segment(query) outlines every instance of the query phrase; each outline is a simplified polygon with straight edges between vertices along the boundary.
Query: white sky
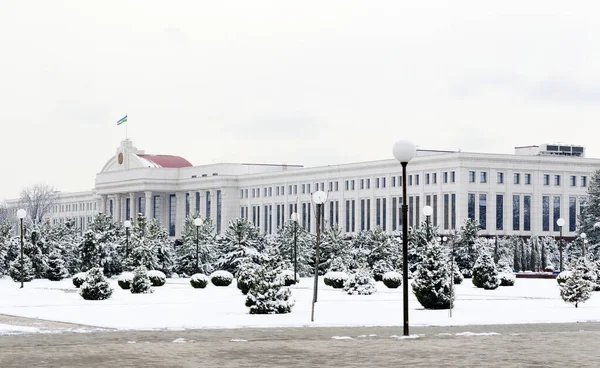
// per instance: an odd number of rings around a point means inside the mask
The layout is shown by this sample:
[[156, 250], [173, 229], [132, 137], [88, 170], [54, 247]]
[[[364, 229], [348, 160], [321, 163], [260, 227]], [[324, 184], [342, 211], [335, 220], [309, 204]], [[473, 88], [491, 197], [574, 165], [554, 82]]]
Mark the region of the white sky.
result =
[[66, 192], [92, 189], [95, 175], [115, 152], [126, 129], [115, 122], [128, 113], [129, 135], [135, 146], [148, 152], [181, 155], [196, 165], [217, 162], [258, 162], [300, 164], [311, 166], [391, 158], [391, 147], [397, 139], [408, 137], [422, 148], [505, 153], [513, 153], [513, 146], [559, 142], [585, 145], [589, 157], [600, 157], [600, 4], [594, 1], [386, 1], [117, 1], [100, 2], [0, 0], [0, 163], [0, 199], [16, 197], [22, 187], [44, 182]]

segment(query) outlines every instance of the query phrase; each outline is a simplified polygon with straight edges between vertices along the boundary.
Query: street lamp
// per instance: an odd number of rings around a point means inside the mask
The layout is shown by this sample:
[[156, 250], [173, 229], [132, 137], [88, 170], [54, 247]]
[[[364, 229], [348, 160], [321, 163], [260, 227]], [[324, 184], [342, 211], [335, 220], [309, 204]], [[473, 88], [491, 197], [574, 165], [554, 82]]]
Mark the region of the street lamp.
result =
[[402, 191], [403, 195], [402, 206], [402, 228], [403, 250], [403, 316], [404, 336], [409, 336], [409, 320], [408, 297], [408, 217], [407, 192], [406, 167], [409, 161], [415, 156], [416, 150], [415, 144], [408, 140], [398, 140], [393, 147], [393, 155], [400, 163], [402, 167]]
[[17, 212], [17, 216], [20, 220], [20, 225], [21, 245], [20, 249], [21, 261], [21, 268], [20, 277], [21, 285], [20, 289], [24, 287], [24, 257], [23, 253], [24, 241], [23, 220], [26, 216], [26, 210], [24, 209], [19, 209]]
[[430, 218], [433, 213], [433, 209], [431, 206], [427, 205], [423, 208], [423, 213], [426, 217], [426, 226], [427, 226], [426, 230], [426, 234], [427, 240], [428, 242], [432, 240], [431, 225]]
[[196, 272], [200, 272], [199, 269], [199, 229], [202, 224], [203, 224], [203, 220], [199, 217], [197, 217], [193, 222], [196, 227]]
[[562, 242], [563, 232], [563, 227], [565, 223], [565, 221], [563, 218], [559, 218], [556, 222], [556, 223], [559, 227], [560, 232], [559, 241], [560, 264], [560, 272], [564, 271], [563, 270], [563, 246]]
[[313, 200], [316, 205], [316, 230], [317, 236], [316, 240], [315, 257], [315, 266], [314, 287], [313, 300], [311, 314], [311, 322], [315, 321], [314, 320], [314, 306], [317, 301], [318, 285], [318, 278], [319, 256], [320, 234], [321, 229], [321, 225], [322, 207], [327, 198], [327, 194], [322, 191], [316, 191], [313, 195]]
[[587, 238], [587, 234], [583, 232], [583, 233], [580, 234], [580, 236], [582, 240], [582, 256], [585, 257], [585, 254], [587, 241], [586, 236]]
[[[451, 280], [450, 281], [451, 285], [450, 286], [450, 305], [449, 316], [452, 317], [453, 302], [452, 299], [454, 284], [454, 252], [454, 242], [452, 242], [451, 263], [450, 276]], [[445, 236], [439, 237], [438, 235], [437, 240], [442, 247], [445, 242], [447, 242], [448, 238], [449, 237]]]
[[298, 213], [292, 213], [291, 215], [291, 219], [294, 223], [294, 251], [293, 249], [294, 257], [294, 282], [297, 282], [297, 232], [299, 217]]
[[124, 220], [124, 226], [126, 230], [126, 258], [128, 258], [129, 250], [129, 243], [130, 229], [132, 225], [130, 220], [126, 220], [125, 222]]

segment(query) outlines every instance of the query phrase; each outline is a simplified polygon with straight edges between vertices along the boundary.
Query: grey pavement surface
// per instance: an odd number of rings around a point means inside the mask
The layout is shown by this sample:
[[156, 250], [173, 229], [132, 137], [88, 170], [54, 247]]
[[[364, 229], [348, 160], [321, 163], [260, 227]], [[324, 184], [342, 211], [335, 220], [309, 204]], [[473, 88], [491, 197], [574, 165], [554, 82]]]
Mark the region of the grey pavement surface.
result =
[[[402, 335], [402, 327], [375, 327], [235, 329], [168, 331], [112, 331], [94, 332], [93, 327], [58, 324], [49, 329], [67, 331], [62, 333], [9, 335], [0, 337], [0, 367], [193, 367], [375, 367], [405, 366], [410, 367], [600, 367], [600, 323], [579, 323], [575, 324], [537, 324], [439, 327], [412, 327], [410, 333], [419, 337], [415, 339], [396, 339], [391, 336]], [[12, 323], [10, 316], [0, 316], [0, 323]], [[494, 335], [470, 335], [465, 333], [497, 333]], [[352, 339], [333, 339], [334, 335]], [[14, 318], [24, 324], [26, 319]], [[31, 319], [30, 323], [45, 323]]]

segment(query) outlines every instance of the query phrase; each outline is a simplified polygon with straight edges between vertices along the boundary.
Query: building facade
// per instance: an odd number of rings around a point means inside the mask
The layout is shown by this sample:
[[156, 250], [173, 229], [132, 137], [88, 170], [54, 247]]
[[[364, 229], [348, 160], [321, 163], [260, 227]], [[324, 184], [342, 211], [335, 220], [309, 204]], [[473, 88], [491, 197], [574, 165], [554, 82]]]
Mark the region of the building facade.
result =
[[[387, 232], [401, 230], [403, 202], [401, 168], [395, 159], [308, 168], [292, 165], [229, 163], [195, 166], [179, 156], [147, 154], [135, 148], [130, 140], [125, 140], [97, 175], [94, 189], [88, 192], [62, 193], [48, 218], [54, 223], [74, 219], [82, 234], [95, 214], [100, 212], [108, 214], [118, 221], [134, 218], [137, 213], [156, 219], [176, 238], [180, 235], [186, 217], [198, 214], [202, 217], [212, 219], [218, 233], [223, 233], [230, 219], [244, 217], [266, 233], [274, 233], [296, 211], [299, 216], [299, 225], [313, 233], [316, 228], [314, 205], [311, 194], [320, 189], [328, 194], [322, 226], [338, 225], [343, 232], [351, 233], [380, 226]], [[408, 226], [417, 226], [425, 220], [421, 209], [428, 204], [434, 209], [430, 221], [444, 233], [451, 233], [459, 228], [467, 217], [478, 220], [481, 228], [480, 235], [558, 235], [560, 229], [556, 223], [560, 217], [566, 220], [562, 235], [574, 236], [589, 182], [593, 173], [600, 168], [600, 159], [586, 158], [583, 146], [542, 145], [516, 148], [514, 155], [420, 150], [407, 167]], [[7, 204], [16, 210], [19, 201], [13, 200]]]

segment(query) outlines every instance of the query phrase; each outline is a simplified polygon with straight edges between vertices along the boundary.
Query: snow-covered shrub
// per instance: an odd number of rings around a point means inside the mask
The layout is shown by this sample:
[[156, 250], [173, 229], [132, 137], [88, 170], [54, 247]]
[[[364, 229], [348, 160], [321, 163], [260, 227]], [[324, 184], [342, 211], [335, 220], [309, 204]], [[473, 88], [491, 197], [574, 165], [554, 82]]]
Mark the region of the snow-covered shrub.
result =
[[254, 276], [259, 266], [255, 263], [250, 260], [246, 260], [241, 262], [238, 268], [237, 277], [237, 288], [246, 296], [252, 284]]
[[79, 272], [73, 276], [72, 281], [73, 285], [78, 288], [85, 282], [87, 274], [86, 272]]
[[64, 264], [64, 261], [61, 256], [60, 252], [55, 250], [49, 255], [48, 262], [48, 266], [46, 272], [47, 278], [51, 281], [60, 281], [68, 275], [68, 272]]
[[402, 283], [402, 275], [399, 273], [394, 271], [390, 271], [383, 274], [382, 279], [383, 283], [389, 288], [398, 288]]
[[472, 281], [475, 286], [479, 288], [483, 288], [486, 290], [494, 290], [499, 286], [500, 282], [498, 278], [498, 272], [492, 258], [487, 251], [483, 251], [477, 260], [473, 269]]
[[453, 281], [455, 285], [459, 285], [464, 281], [464, 277], [462, 273], [460, 271], [456, 263], [454, 263], [453, 277]]
[[283, 270], [282, 273], [283, 279], [284, 277], [284, 282], [285, 286], [290, 286], [296, 284], [298, 280], [295, 280], [294, 276], [294, 272], [290, 270]]
[[134, 275], [132, 272], [124, 272], [119, 276], [118, 280], [118, 284], [122, 289], [126, 290], [130, 289], [133, 281]]
[[501, 273], [500, 275], [499, 273], [500, 285], [501, 286], [514, 286], [516, 279], [516, 275], [512, 273]]
[[466, 278], [468, 279], [473, 277], [473, 270], [469, 269], [464, 269], [460, 270], [460, 272], [463, 277], [463, 279]]
[[376, 292], [375, 281], [368, 270], [364, 268], [362, 268], [355, 271], [355, 273], [351, 274], [348, 278], [344, 283], [344, 290], [350, 295], [370, 295]]
[[145, 266], [139, 266], [133, 270], [134, 275], [130, 291], [134, 294], [146, 294], [151, 293], [154, 291], [151, 286], [151, 282], [148, 276], [148, 272]]
[[324, 281], [325, 285], [327, 285], [337, 289], [343, 288], [345, 283], [348, 279], [348, 275], [344, 272], [335, 272], [329, 271], [331, 272], [327, 272], [324, 276]]
[[383, 259], [381, 259], [376, 262], [373, 266], [373, 272], [372, 270], [373, 278], [377, 281], [382, 281], [383, 279], [383, 275], [388, 272], [393, 271], [393, 268], [387, 260]]
[[567, 281], [567, 279], [571, 276], [572, 272], [570, 271], [563, 271], [559, 273], [556, 278], [558, 284], [560, 285]]
[[594, 263], [587, 258], [583, 256], [577, 259], [571, 267], [573, 270], [578, 268], [582, 270], [584, 279], [589, 282], [592, 288], [592, 291], [596, 291], [600, 290], [600, 286], [596, 284], [597, 278], [597, 271]]
[[193, 275], [190, 279], [190, 283], [192, 287], [197, 288], [204, 288], [208, 285], [209, 281], [209, 277], [203, 274], [198, 273]]
[[441, 246], [436, 243], [430, 243], [427, 246], [423, 255], [422, 263], [418, 265], [416, 277], [412, 284], [412, 288], [415, 295], [420, 304], [426, 309], [445, 309], [449, 308], [454, 297], [447, 262]]
[[[10, 262], [9, 269], [9, 274], [12, 279], [16, 282], [21, 282], [21, 272], [22, 266], [21, 262], [21, 258], [19, 255], [14, 261]], [[27, 255], [23, 255], [23, 282], [31, 282], [34, 278], [34, 271], [31, 260]]]
[[294, 302], [291, 298], [291, 292], [290, 288], [283, 287], [285, 282], [277, 263], [275, 259], [271, 259], [266, 261], [257, 268], [253, 280], [252, 286], [247, 295], [245, 305], [250, 308], [250, 314], [279, 314], [291, 312]]
[[163, 272], [156, 270], [152, 270], [147, 273], [153, 287], [154, 286], [163, 286], [166, 282], [166, 276]]
[[585, 279], [585, 269], [579, 262], [576, 267], [566, 281], [560, 285], [560, 294], [564, 302], [573, 303], [577, 309], [578, 304], [586, 301], [590, 298], [593, 287], [592, 283]]
[[87, 273], [85, 281], [81, 286], [79, 294], [86, 300], [104, 300], [109, 298], [112, 294], [113, 290], [104, 276], [101, 268], [91, 268]]
[[224, 287], [228, 286], [232, 283], [233, 279], [233, 275], [230, 272], [226, 271], [220, 270], [212, 273], [210, 276], [211, 281], [213, 285], [218, 286], [224, 286]]

